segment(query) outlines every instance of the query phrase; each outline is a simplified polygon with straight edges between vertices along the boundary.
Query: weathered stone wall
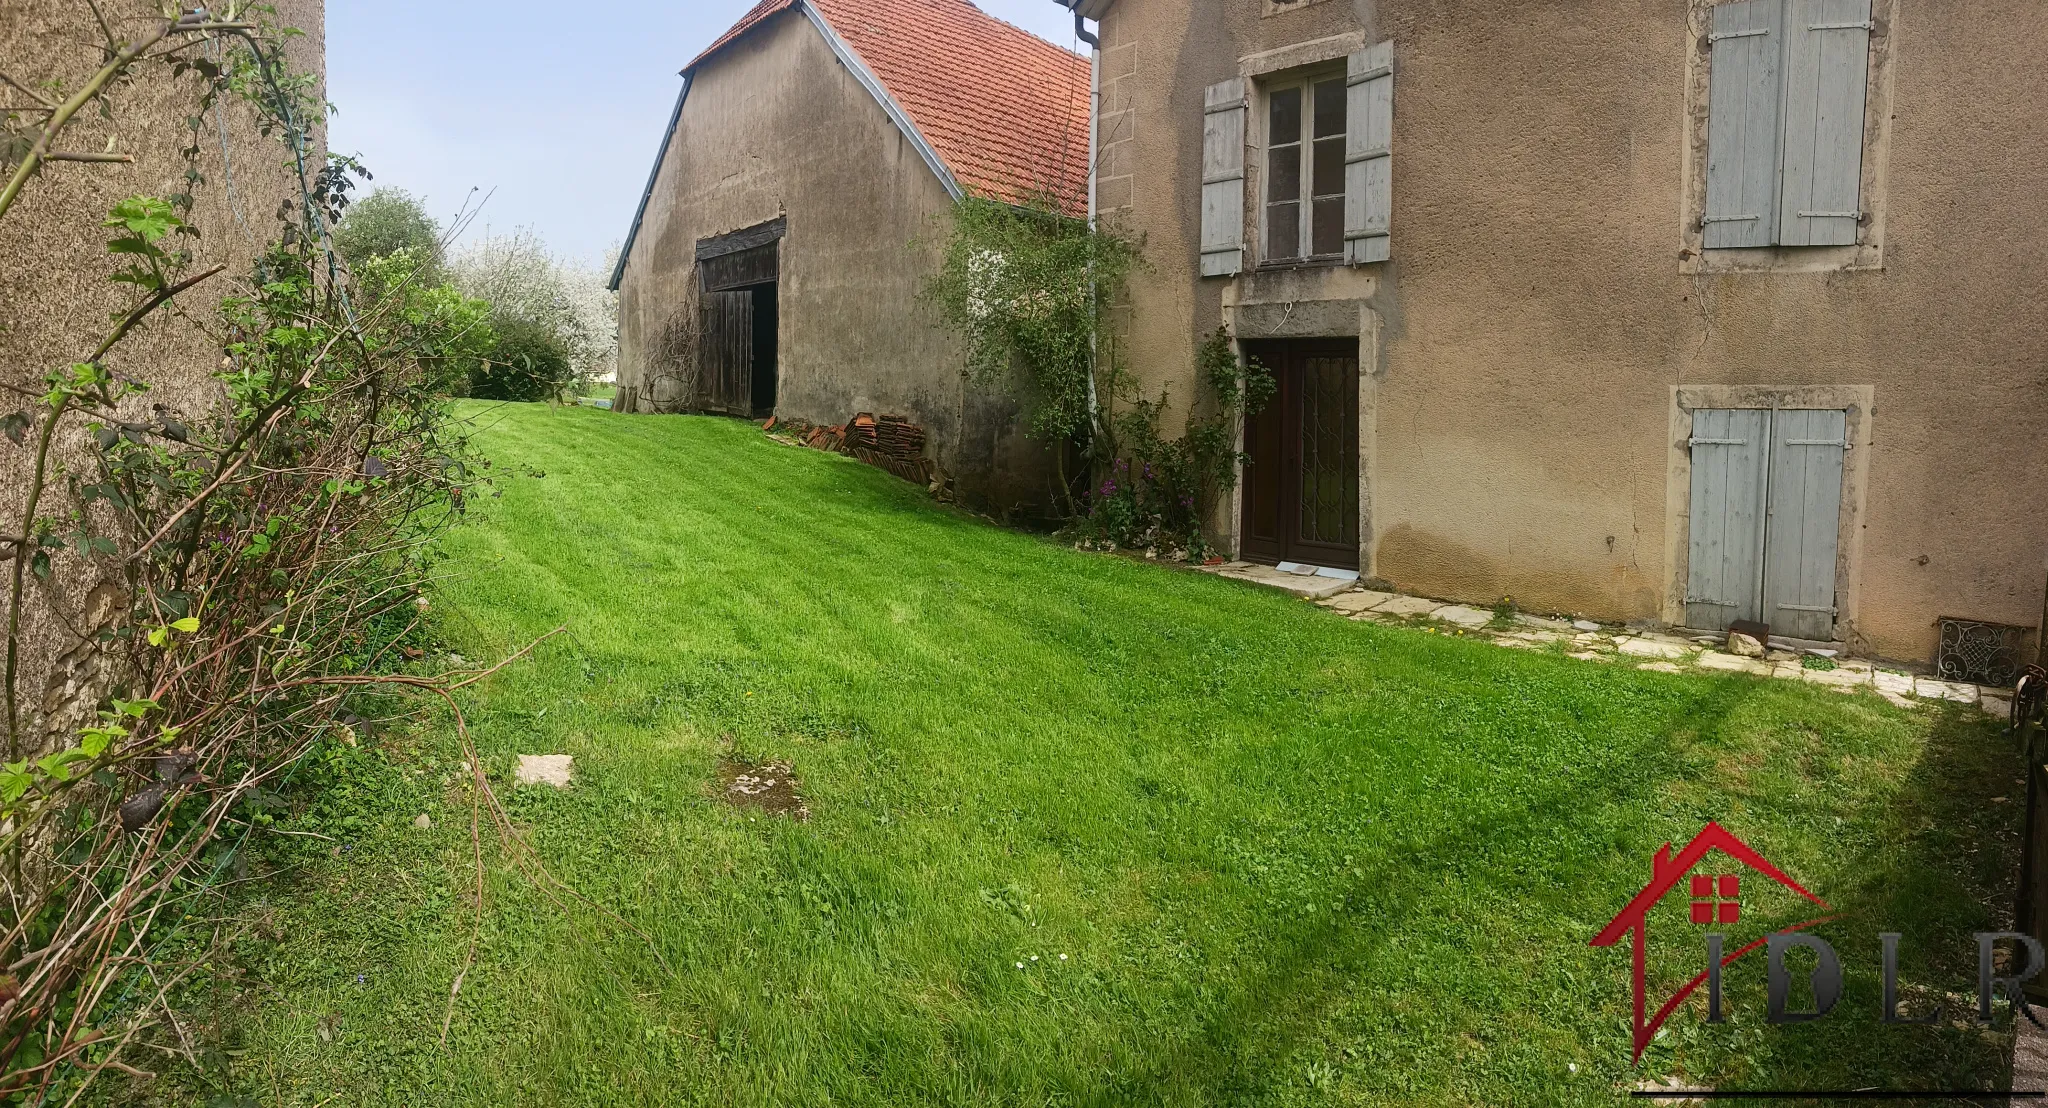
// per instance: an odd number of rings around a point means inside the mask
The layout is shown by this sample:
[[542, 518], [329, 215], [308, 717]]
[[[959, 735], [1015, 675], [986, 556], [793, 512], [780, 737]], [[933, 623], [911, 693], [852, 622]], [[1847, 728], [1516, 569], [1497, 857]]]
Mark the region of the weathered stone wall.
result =
[[[1258, 329], [1265, 305], [1319, 302], [1321, 314], [1361, 313], [1365, 566], [1405, 590], [1481, 603], [1509, 594], [1528, 607], [1639, 621], [1670, 620], [1683, 582], [1685, 486], [1672, 466], [1674, 415], [1682, 389], [1866, 389], [1871, 397], [1844, 551], [1842, 602], [1852, 645], [1887, 657], [1927, 659], [1942, 615], [2035, 625], [2048, 572], [2048, 462], [2034, 430], [2048, 420], [2048, 306], [2041, 259], [2048, 250], [2048, 198], [2026, 153], [2048, 144], [2047, 20], [2034, 0], [1881, 0], [1865, 203], [1875, 212], [1864, 248], [1827, 255], [1787, 251], [1746, 259], [1756, 273], [1697, 258], [1700, 40], [1706, 0], [1597, 0], [1569, 5], [1483, 0], [1332, 0], [1284, 5], [1215, 0], [1118, 0], [1103, 23], [1100, 207], [1145, 236], [1154, 270], [1135, 279], [1128, 348], [1146, 381], [1186, 396], [1196, 337], [1227, 317]], [[1253, 68], [1255, 55], [1342, 34], [1396, 43], [1393, 261], [1357, 269], [1302, 269], [1206, 280], [1196, 277], [1203, 87]]]
[[[46, 371], [87, 356], [133, 299], [133, 290], [107, 281], [121, 267], [106, 252], [102, 221], [115, 203], [137, 194], [167, 197], [187, 190], [183, 157], [200, 91], [195, 77], [172, 81], [154, 67], [113, 93], [111, 119], [88, 110], [66, 131], [61, 150], [103, 152], [110, 138], [135, 164], [51, 164], [0, 222], [0, 383], [32, 389]], [[299, 194], [281, 142], [257, 134], [251, 109], [235, 102], [202, 122], [192, 223], [202, 232], [194, 245], [200, 267], [228, 261], [230, 273], [188, 294], [187, 308], [204, 320], [210, 304], [229, 291], [226, 277], [245, 272], [261, 244], [276, 237], [278, 204]], [[102, 63], [100, 31], [85, 0], [38, 0], [32, 3], [0, 3], [0, 72], [30, 85], [56, 79], [75, 91]], [[160, 313], [106, 359], [111, 369], [153, 385], [150, 401], [191, 410], [211, 401], [210, 374], [222, 355], [197, 328]], [[22, 693], [23, 707], [33, 714], [42, 701], [50, 661], [67, 637], [60, 628], [90, 625], [91, 580], [59, 580], [31, 585], [25, 612], [30, 631]], [[305, 33], [290, 48], [299, 72], [324, 73], [324, 8], [322, 0], [277, 0], [277, 22]], [[19, 526], [30, 452], [0, 439], [0, 527], [12, 535]], [[154, 18], [156, 5], [138, 0], [101, 0], [118, 36], [138, 29]], [[0, 413], [27, 407], [25, 397], [0, 396]], [[324, 153], [324, 126], [308, 152], [316, 169]], [[18, 92], [0, 88], [0, 104], [25, 102]]]
[[695, 243], [786, 215], [788, 231], [780, 246], [778, 415], [816, 423], [841, 424], [859, 411], [902, 415], [925, 428], [933, 453], [964, 503], [995, 512], [1034, 515], [1050, 500], [1050, 455], [1024, 436], [1017, 401], [964, 379], [965, 354], [918, 295], [949, 230], [951, 198], [912, 145], [801, 14], [784, 12], [698, 68], [620, 284], [620, 385], [639, 392], [644, 406], [661, 330], [679, 311], [688, 316], [696, 302]]

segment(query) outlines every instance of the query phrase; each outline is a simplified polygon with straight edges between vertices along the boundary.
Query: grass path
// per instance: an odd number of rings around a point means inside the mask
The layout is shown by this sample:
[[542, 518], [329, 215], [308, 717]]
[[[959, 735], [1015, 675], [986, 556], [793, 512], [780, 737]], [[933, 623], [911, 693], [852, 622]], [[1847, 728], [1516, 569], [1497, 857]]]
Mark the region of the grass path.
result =
[[[271, 898], [245, 907], [250, 929], [214, 982], [226, 1087], [272, 1104], [682, 1105], [1607, 1104], [1644, 1074], [1763, 1084], [1859, 1086], [1998, 1081], [1997, 1035], [1877, 1025], [1877, 930], [1905, 932], [1905, 979], [1963, 993], [1975, 982], [1968, 932], [1994, 922], [2015, 851], [2017, 757], [1986, 724], [1780, 682], [1643, 673], [1362, 624], [1232, 581], [1073, 551], [932, 505], [920, 490], [847, 460], [777, 445], [743, 422], [476, 405], [501, 492], [449, 541], [440, 633], [466, 657], [491, 658], [561, 623], [573, 630], [476, 691], [473, 731], [495, 769], [519, 752], [572, 752], [580, 778], [572, 791], [518, 790], [509, 807], [558, 875], [650, 934], [673, 974], [636, 938], [590, 911], [562, 911], [509, 873], [494, 870], [479, 962], [463, 988], [448, 1049], [437, 1045], [450, 982], [468, 938], [469, 830], [446, 733], [384, 736], [382, 751], [334, 749], [321, 773], [329, 791], [299, 819], [343, 841], [282, 840], [273, 859], [302, 866]], [[1646, 879], [1651, 852], [1717, 818], [1846, 913], [1823, 931], [1843, 953], [1850, 993], [1835, 1017], [1798, 1028], [1762, 1027], [1760, 969], [1730, 981], [1737, 1022], [1715, 1029], [1682, 1012], [1638, 1072], [1628, 1067], [1626, 953], [1585, 943]], [[716, 800], [717, 759], [725, 753], [794, 763], [812, 814], [807, 823], [750, 815]], [[1660, 981], [1689, 976], [1699, 954], [1688, 945], [1652, 957]], [[1797, 912], [1759, 892], [1744, 908], [1758, 922]]]

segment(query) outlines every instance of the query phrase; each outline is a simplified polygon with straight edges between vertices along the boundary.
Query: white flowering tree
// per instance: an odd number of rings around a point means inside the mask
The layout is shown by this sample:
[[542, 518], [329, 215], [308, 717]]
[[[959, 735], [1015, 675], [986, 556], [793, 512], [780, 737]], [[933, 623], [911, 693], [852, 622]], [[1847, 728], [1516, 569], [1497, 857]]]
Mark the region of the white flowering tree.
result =
[[496, 317], [528, 321], [543, 327], [558, 337], [569, 351], [571, 364], [580, 381], [609, 381], [615, 374], [617, 355], [617, 296], [606, 287], [605, 271], [554, 255], [532, 229], [520, 228], [507, 235], [486, 235], [456, 249], [448, 264], [448, 275], [464, 294], [492, 302]]

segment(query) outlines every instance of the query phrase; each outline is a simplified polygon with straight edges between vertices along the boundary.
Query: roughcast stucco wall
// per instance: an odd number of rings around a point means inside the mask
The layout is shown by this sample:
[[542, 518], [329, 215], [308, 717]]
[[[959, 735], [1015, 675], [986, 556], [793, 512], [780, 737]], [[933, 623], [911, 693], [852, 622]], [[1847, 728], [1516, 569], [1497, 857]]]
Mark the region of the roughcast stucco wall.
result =
[[[1129, 346], [1141, 374], [1184, 394], [1196, 336], [1252, 301], [1352, 302], [1364, 309], [1367, 571], [1422, 594], [1637, 621], [1668, 620], [1686, 549], [1671, 534], [1685, 498], [1670, 466], [1677, 396], [1688, 386], [1867, 389], [1872, 401], [1842, 576], [1847, 639], [1858, 648], [1904, 660], [1930, 657], [1941, 615], [2036, 625], [2048, 572], [2048, 453], [2038, 448], [2048, 412], [2048, 201], [2033, 154], [2048, 145], [2048, 23], [2037, 0], [1878, 0], [1880, 84], [1872, 88], [1873, 250], [1856, 269], [1786, 253], [1765, 273], [1702, 272], [1687, 223], [1696, 183], [1694, 65], [1705, 0], [1594, 0], [1566, 5], [1497, 0], [1327, 0], [1282, 9], [1241, 0], [1119, 0], [1104, 21], [1101, 207], [1145, 236], [1155, 269], [1133, 288]], [[1393, 257], [1383, 266], [1205, 280], [1196, 276], [1203, 87], [1239, 74], [1248, 56], [1347, 32], [1396, 44]]]
[[[106, 252], [102, 219], [121, 199], [140, 194], [167, 197], [188, 190], [181, 150], [193, 141], [187, 122], [199, 98], [196, 78], [170, 82], [159, 68], [114, 92], [111, 120], [88, 110], [64, 133], [63, 150], [100, 152], [112, 137], [118, 151], [136, 156], [135, 164], [51, 164], [28, 188], [0, 225], [0, 383], [31, 389], [49, 369], [86, 357], [106, 334], [112, 316], [133, 304], [133, 289], [107, 281], [120, 267]], [[236, 104], [202, 120], [192, 222], [202, 234], [187, 243], [197, 256], [196, 269], [228, 261], [229, 273], [187, 294], [185, 304], [200, 319], [248, 266], [261, 244], [276, 237], [279, 202], [299, 194], [280, 141], [257, 135], [251, 110]], [[0, 72], [28, 84], [57, 80], [76, 90], [101, 64], [100, 31], [85, 0], [0, 3]], [[194, 411], [213, 400], [209, 375], [222, 355], [195, 327], [160, 313], [107, 358], [110, 369], [152, 384], [148, 402]], [[63, 580], [32, 586], [26, 607], [29, 647], [22, 689], [25, 710], [33, 714], [42, 701], [45, 674], [57, 643], [56, 625], [79, 625], [84, 598], [95, 582]], [[296, 70], [324, 75], [324, 8], [322, 0], [275, 0], [277, 24], [304, 32], [289, 48]], [[0, 439], [0, 530], [16, 533], [28, 470], [28, 451]], [[156, 4], [135, 0], [102, 0], [101, 7], [118, 33], [155, 17]], [[0, 399], [0, 414], [27, 406], [18, 393]], [[324, 151], [324, 127], [309, 152], [316, 169]], [[0, 90], [7, 104], [22, 99], [11, 90]]]

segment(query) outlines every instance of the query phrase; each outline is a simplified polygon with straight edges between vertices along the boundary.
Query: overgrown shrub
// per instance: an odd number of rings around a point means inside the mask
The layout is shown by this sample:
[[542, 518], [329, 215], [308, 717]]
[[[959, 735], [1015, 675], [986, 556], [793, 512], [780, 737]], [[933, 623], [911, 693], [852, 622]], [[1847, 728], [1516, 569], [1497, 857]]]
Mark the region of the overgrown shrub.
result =
[[1234, 448], [1244, 416], [1260, 411], [1274, 388], [1265, 368], [1238, 360], [1229, 333], [1219, 328], [1198, 349], [1195, 395], [1189, 398], [1180, 434], [1170, 436], [1164, 424], [1172, 407], [1167, 396], [1146, 397], [1121, 364], [1113, 311], [1123, 300], [1129, 274], [1143, 266], [1142, 244], [1114, 228], [1073, 218], [1049, 201], [1018, 206], [971, 196], [956, 204], [939, 271], [926, 283], [925, 297], [966, 344], [969, 371], [979, 380], [1021, 391], [1027, 405], [1030, 434], [1052, 446], [1063, 464], [1066, 443], [1078, 445], [1091, 470], [1088, 492], [1075, 497], [1062, 470], [1059, 493], [1069, 518], [1066, 533], [1086, 543], [1157, 551], [1172, 557], [1199, 557], [1209, 550], [1203, 533], [1220, 495], [1234, 486], [1241, 458]]
[[483, 236], [454, 251], [448, 263], [448, 275], [465, 294], [494, 304], [495, 320], [502, 326], [516, 319], [541, 326], [554, 335], [564, 349], [573, 374], [588, 381], [612, 376], [617, 366], [617, 295], [608, 288], [609, 265], [601, 272], [576, 259], [557, 257], [531, 229], [516, 229], [511, 235]]
[[[208, 959], [163, 960], [163, 934], [218, 910], [218, 882], [238, 854], [237, 830], [268, 822], [282, 784], [326, 743], [352, 741], [371, 690], [410, 690], [448, 705], [467, 743], [453, 693], [465, 680], [408, 672], [404, 651], [422, 616], [430, 543], [470, 499], [481, 469], [443, 403], [447, 377], [481, 355], [483, 307], [446, 289], [421, 287], [402, 256], [352, 286], [327, 232], [348, 202], [351, 162], [307, 166], [307, 133], [320, 108], [315, 82], [283, 72], [282, 32], [259, 26], [235, 0], [213, 12], [92, 21], [107, 38], [102, 68], [60, 104], [16, 110], [36, 140], [12, 162], [0, 195], [0, 219], [20, 217], [16, 204], [72, 118], [121, 110], [108, 92], [156, 82], [172, 98], [198, 83], [193, 118], [206, 117], [219, 97], [243, 97], [299, 170], [298, 197], [282, 209], [278, 237], [246, 274], [196, 268], [184, 243], [192, 197], [128, 199], [108, 217], [111, 280], [133, 290], [132, 306], [91, 350], [49, 351], [40, 385], [0, 426], [30, 475], [0, 505], [0, 573], [6, 574], [5, 757], [0, 774], [0, 1102], [73, 1103], [107, 1067], [129, 1069], [123, 1051], [175, 1025], [170, 996]], [[188, 412], [150, 402], [148, 361], [124, 356], [125, 341], [142, 324], [197, 327], [218, 349], [217, 404]], [[44, 698], [20, 687], [29, 589], [71, 619], [39, 631], [62, 638]], [[491, 818], [506, 843], [510, 828], [479, 770], [469, 783], [474, 819]], [[172, 1059], [192, 1052], [182, 1028], [153, 1044]], [[214, 311], [184, 304], [221, 284]], [[423, 703], [386, 704], [402, 717]]]
[[1198, 396], [1179, 436], [1168, 439], [1160, 430], [1168, 404], [1165, 394], [1153, 400], [1127, 392], [1113, 418], [1109, 469], [1089, 495], [1086, 514], [1070, 523], [1069, 533], [1080, 540], [1116, 548], [1151, 550], [1173, 559], [1200, 559], [1210, 553], [1204, 529], [1220, 496], [1234, 488], [1244, 456], [1235, 448], [1244, 417], [1259, 413], [1275, 391], [1275, 379], [1256, 359], [1240, 360], [1227, 330], [1220, 328], [1202, 341], [1197, 358]]
[[566, 345], [546, 326], [526, 319], [500, 319], [494, 326], [495, 340], [486, 356], [477, 363], [469, 382], [469, 396], [481, 399], [528, 402], [558, 399], [576, 380]]

